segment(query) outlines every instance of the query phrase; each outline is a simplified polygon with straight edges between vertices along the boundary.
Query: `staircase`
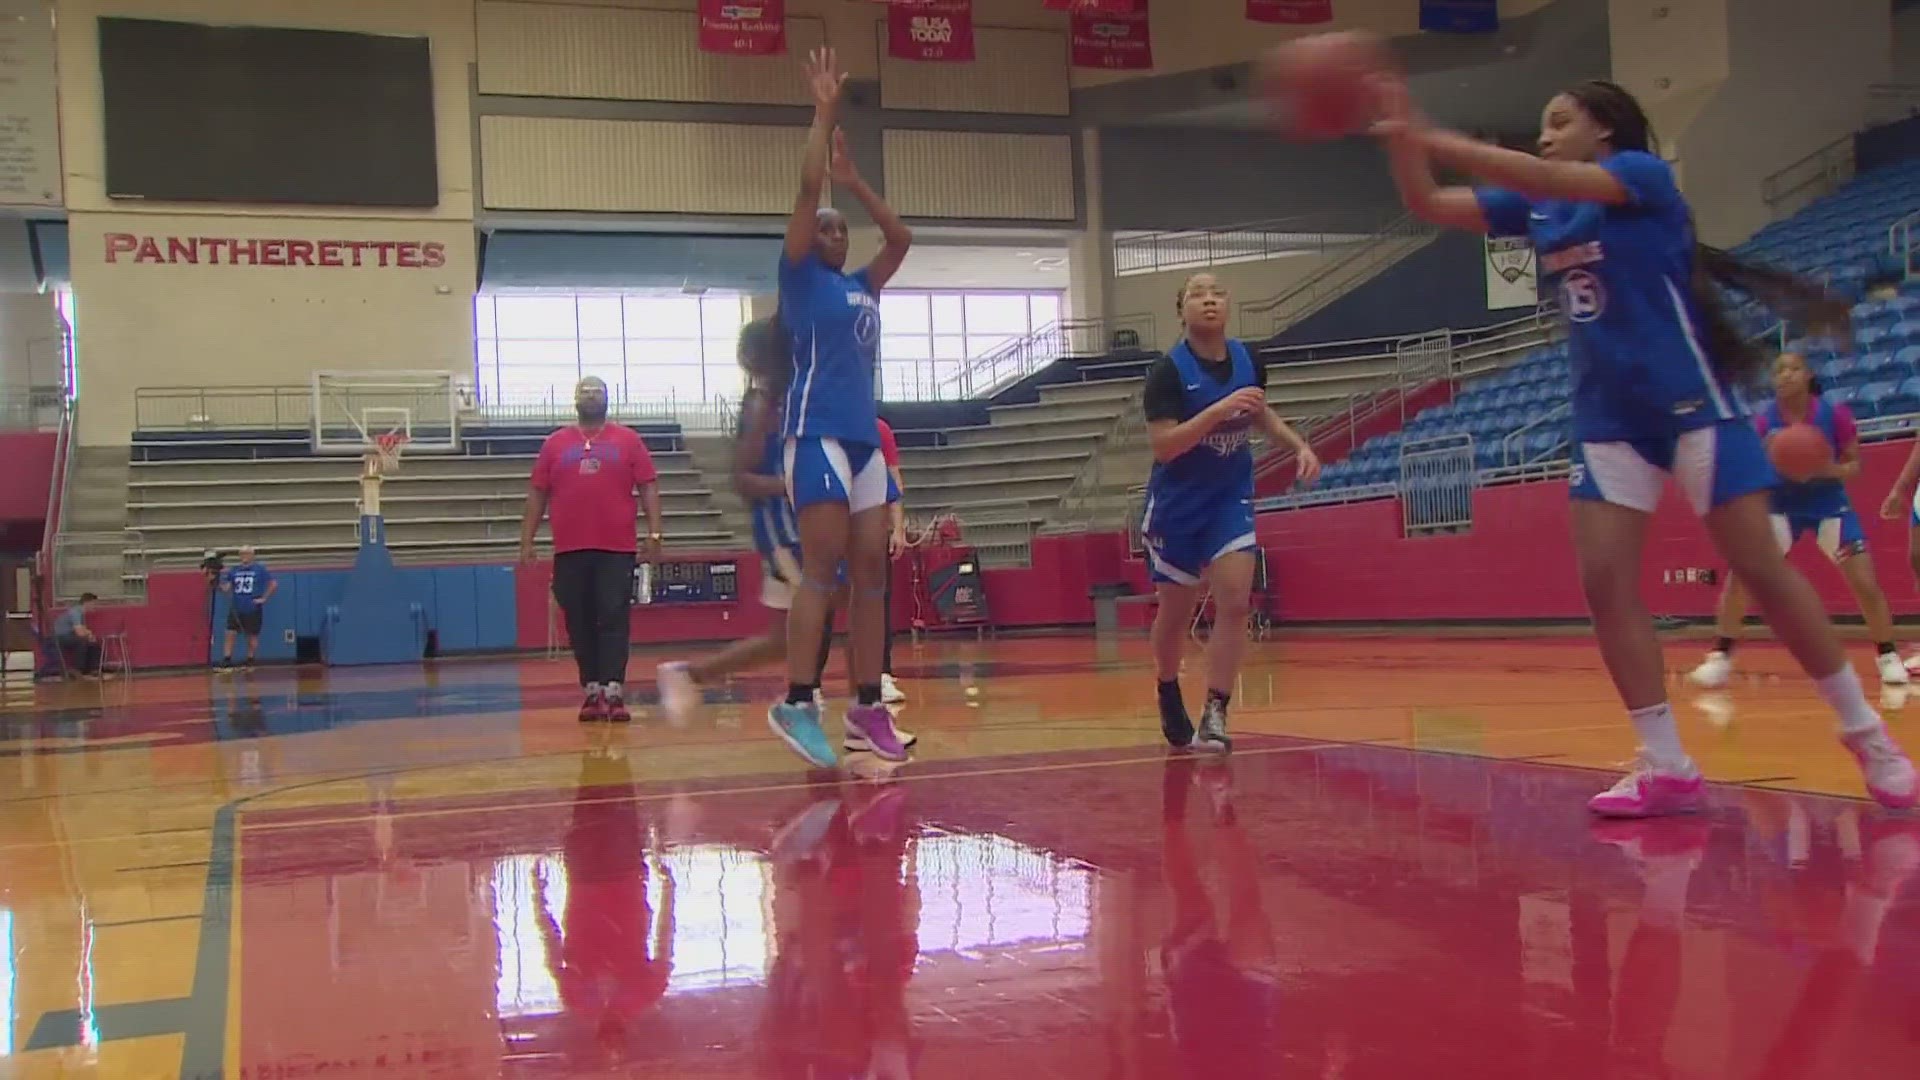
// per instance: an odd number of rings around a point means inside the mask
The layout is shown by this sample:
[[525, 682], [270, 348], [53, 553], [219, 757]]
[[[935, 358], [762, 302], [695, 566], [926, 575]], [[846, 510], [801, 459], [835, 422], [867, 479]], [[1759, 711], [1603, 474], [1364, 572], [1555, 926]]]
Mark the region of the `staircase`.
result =
[[1277, 296], [1237, 306], [1238, 337], [1248, 340], [1264, 340], [1279, 334], [1336, 301], [1432, 242], [1441, 232], [1409, 214], [1402, 214], [1363, 242], [1352, 246], [1339, 258], [1304, 281]]
[[128, 503], [130, 468], [129, 447], [74, 447], [66, 484], [55, 550], [53, 584], [57, 601], [76, 599], [82, 592], [93, 592], [105, 602], [143, 602], [145, 595], [145, 574], [138, 536], [128, 531]]
[[711, 492], [711, 504], [720, 513], [719, 528], [730, 534], [734, 545], [743, 548], [752, 546], [752, 526], [750, 512], [746, 503], [733, 488], [734, 438], [723, 435], [685, 435], [684, 440], [685, 448], [706, 489]]

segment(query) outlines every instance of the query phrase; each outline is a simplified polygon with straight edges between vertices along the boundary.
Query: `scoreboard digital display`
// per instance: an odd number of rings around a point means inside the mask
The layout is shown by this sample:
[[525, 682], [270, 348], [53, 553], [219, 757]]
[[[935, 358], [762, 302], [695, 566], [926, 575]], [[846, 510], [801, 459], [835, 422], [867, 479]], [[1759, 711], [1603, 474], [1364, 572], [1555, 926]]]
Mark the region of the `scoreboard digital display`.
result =
[[731, 560], [677, 560], [637, 566], [635, 574], [635, 601], [642, 604], [661, 604], [735, 601], [739, 599], [738, 564]]

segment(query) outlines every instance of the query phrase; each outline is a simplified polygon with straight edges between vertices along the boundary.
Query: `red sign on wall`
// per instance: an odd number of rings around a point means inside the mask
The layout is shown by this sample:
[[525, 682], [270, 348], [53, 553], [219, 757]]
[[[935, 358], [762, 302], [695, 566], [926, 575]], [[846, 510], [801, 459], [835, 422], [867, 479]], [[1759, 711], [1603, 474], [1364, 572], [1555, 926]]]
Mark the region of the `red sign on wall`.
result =
[[1149, 13], [1146, 0], [1138, 0], [1135, 9], [1129, 12], [1100, 13], [1075, 10], [1070, 18], [1071, 62], [1076, 67], [1118, 70], [1144, 70], [1153, 68]]
[[437, 269], [446, 266], [446, 247], [440, 242], [380, 240], [310, 240], [306, 239], [156, 236], [114, 232], [104, 234], [105, 261], [110, 264], [128, 261], [138, 264], [337, 268], [378, 267]]
[[702, 52], [747, 56], [780, 55], [787, 51], [784, 0], [700, 0], [698, 46]]
[[975, 57], [972, 0], [891, 0], [888, 4], [888, 56], [898, 59], [928, 61], [972, 61]]
[[1246, 18], [1253, 22], [1292, 25], [1313, 25], [1331, 22], [1333, 18], [1333, 0], [1246, 0]]

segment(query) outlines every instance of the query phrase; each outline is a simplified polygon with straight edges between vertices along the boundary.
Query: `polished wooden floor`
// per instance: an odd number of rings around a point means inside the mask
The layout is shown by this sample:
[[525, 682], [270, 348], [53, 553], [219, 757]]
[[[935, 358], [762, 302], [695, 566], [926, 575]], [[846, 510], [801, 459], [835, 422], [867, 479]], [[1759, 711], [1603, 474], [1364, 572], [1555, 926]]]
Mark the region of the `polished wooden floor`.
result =
[[[1920, 858], [1920, 823], [1871, 808], [1818, 700], [1776, 649], [1753, 647], [1732, 692], [1702, 697], [1673, 679], [1686, 737], [1718, 789], [1713, 812], [1687, 823], [1592, 830], [1580, 805], [1635, 748], [1590, 645], [1578, 639], [1301, 638], [1253, 644], [1233, 703], [1234, 759], [1200, 763], [1160, 745], [1144, 642], [1074, 636], [943, 643], [901, 650], [902, 724], [920, 735], [916, 761], [894, 771], [854, 760], [843, 777], [809, 775], [763, 727], [772, 673], [713, 695], [701, 722], [676, 730], [645, 709], [629, 727], [581, 726], [568, 666], [552, 661], [475, 661], [408, 669], [172, 675], [46, 688], [0, 703], [0, 1077], [590, 1076], [956, 1077], [1018, 1066], [1026, 1078], [1209, 1076], [1920, 1076], [1920, 898], [1908, 880]], [[1920, 720], [1895, 696], [1882, 701], [1897, 738], [1920, 749]], [[635, 697], [647, 694], [654, 657], [636, 657]], [[1698, 659], [1692, 645], [1672, 646], [1675, 672]]]

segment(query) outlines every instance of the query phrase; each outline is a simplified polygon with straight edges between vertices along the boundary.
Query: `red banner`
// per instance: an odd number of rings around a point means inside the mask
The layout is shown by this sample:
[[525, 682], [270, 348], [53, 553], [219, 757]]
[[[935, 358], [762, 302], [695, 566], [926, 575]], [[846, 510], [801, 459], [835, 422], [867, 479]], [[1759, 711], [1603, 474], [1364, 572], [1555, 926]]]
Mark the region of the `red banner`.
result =
[[1137, 0], [1134, 10], [1127, 12], [1099, 12], [1074, 10], [1070, 19], [1071, 63], [1076, 67], [1121, 70], [1147, 70], [1153, 67], [1149, 14], [1146, 0]]
[[972, 0], [890, 0], [887, 13], [888, 35], [888, 54], [891, 58], [921, 61], [972, 61], [975, 57]]
[[1333, 0], [1246, 0], [1246, 19], [1252, 22], [1293, 25], [1316, 25], [1333, 21]]
[[701, 52], [746, 56], [782, 55], [787, 51], [784, 0], [698, 0], [699, 25], [698, 47]]
[[1144, 10], [1147, 0], [1043, 0], [1043, 6], [1047, 9], [1097, 14], [1129, 14]]

